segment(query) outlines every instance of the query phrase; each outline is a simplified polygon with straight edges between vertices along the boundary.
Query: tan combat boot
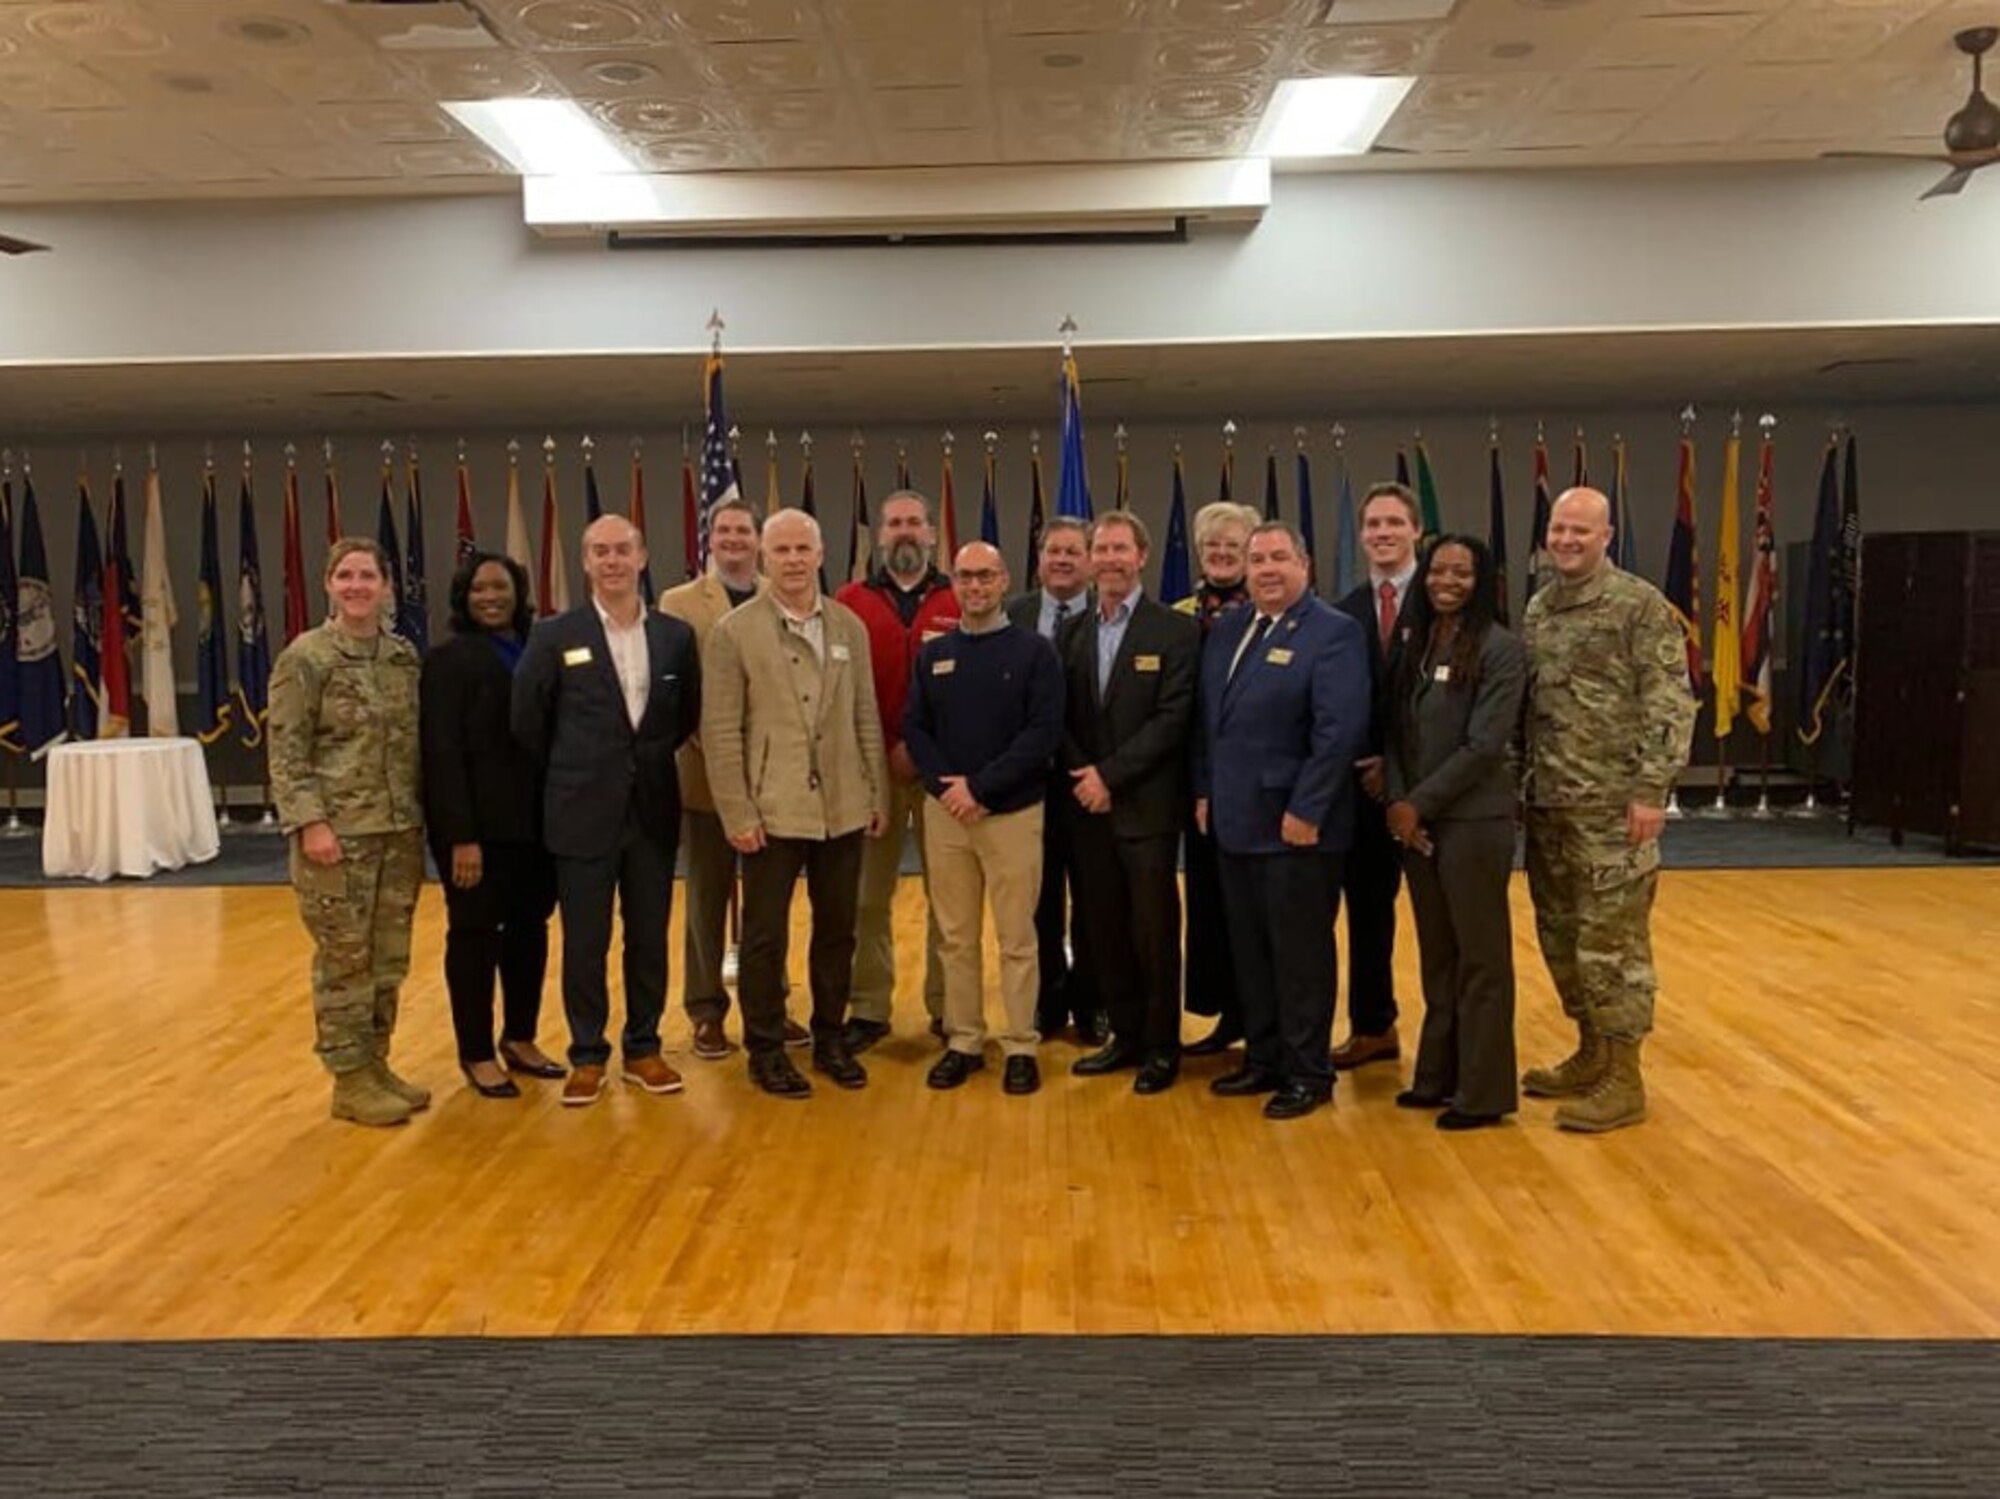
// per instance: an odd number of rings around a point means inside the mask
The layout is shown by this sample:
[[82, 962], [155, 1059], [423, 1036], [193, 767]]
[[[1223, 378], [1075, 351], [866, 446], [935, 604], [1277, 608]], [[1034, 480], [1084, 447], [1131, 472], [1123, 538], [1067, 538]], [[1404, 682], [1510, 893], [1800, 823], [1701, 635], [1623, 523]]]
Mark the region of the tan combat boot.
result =
[[412, 1107], [403, 1097], [387, 1088], [372, 1065], [338, 1074], [334, 1078], [331, 1112], [333, 1117], [368, 1126], [385, 1127], [403, 1124], [412, 1116]]
[[376, 1059], [369, 1064], [376, 1077], [376, 1081], [410, 1106], [411, 1111], [421, 1111], [430, 1107], [430, 1089], [391, 1072], [386, 1055], [376, 1052]]
[[1608, 1054], [1608, 1062], [1600, 1079], [1586, 1094], [1558, 1107], [1554, 1120], [1561, 1129], [1585, 1132], [1605, 1132], [1641, 1122], [1646, 1116], [1646, 1101], [1640, 1066], [1640, 1042], [1607, 1040], [1602, 1043]]
[[1577, 1096], [1589, 1092], [1603, 1077], [1608, 1059], [1605, 1041], [1587, 1021], [1580, 1021], [1577, 1052], [1552, 1067], [1530, 1069], [1522, 1077], [1522, 1090], [1530, 1096], [1548, 1098]]

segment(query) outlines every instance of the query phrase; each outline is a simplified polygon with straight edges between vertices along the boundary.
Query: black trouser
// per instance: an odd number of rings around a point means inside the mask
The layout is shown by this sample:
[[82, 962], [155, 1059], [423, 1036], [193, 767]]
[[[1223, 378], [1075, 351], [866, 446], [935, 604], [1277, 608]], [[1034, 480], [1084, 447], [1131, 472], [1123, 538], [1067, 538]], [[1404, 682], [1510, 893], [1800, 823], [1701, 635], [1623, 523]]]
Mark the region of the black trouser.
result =
[[1072, 812], [1072, 851], [1078, 867], [1082, 922], [1089, 927], [1094, 989], [1107, 1011], [1115, 1037], [1152, 1055], [1178, 1056], [1180, 1046], [1181, 916], [1176, 861], [1178, 834], [1125, 839], [1114, 832], [1110, 815]]
[[1377, 1035], [1392, 1029], [1398, 1017], [1392, 964], [1396, 924], [1396, 898], [1402, 876], [1401, 851], [1387, 831], [1384, 808], [1370, 797], [1357, 793], [1354, 839], [1346, 857], [1341, 881], [1348, 912], [1349, 949], [1347, 1003], [1350, 1035]]
[[1516, 833], [1511, 818], [1432, 822], [1432, 854], [1407, 853], [1407, 870], [1420, 947], [1425, 1014], [1411, 1089], [1419, 1093], [1448, 1100], [1468, 1114], [1501, 1115], [1517, 1108], [1514, 1026], [1515, 995], [1508, 888]]
[[663, 835], [639, 825], [635, 813], [629, 810], [616, 852], [597, 858], [557, 857], [556, 864], [563, 929], [562, 979], [565, 1010], [571, 1034], [571, 1066], [605, 1066], [611, 1053], [605, 1037], [609, 1014], [607, 963], [615, 898], [622, 924], [622, 966], [626, 1011], [621, 1050], [628, 1059], [660, 1053], [659, 1031], [668, 979], [667, 928], [671, 910], [678, 827]]
[[741, 858], [743, 890], [738, 999], [743, 1021], [745, 1047], [753, 1057], [782, 1050], [784, 1042], [787, 957], [793, 892], [800, 872], [804, 871], [811, 914], [808, 972], [812, 1003], [811, 1028], [816, 1045], [839, 1036], [851, 995], [864, 832], [858, 831], [827, 840], [768, 838], [764, 849]]
[[1222, 851], [1219, 861], [1245, 1023], [1247, 1064], [1325, 1094], [1331, 1091], [1335, 1076], [1329, 1059], [1338, 953], [1334, 927], [1340, 901], [1342, 857], [1337, 853], [1301, 850], [1269, 854], [1235, 855]]
[[502, 1041], [528, 1043], [536, 1039], [547, 956], [547, 922], [556, 902], [554, 867], [548, 855], [539, 846], [490, 842], [481, 844], [482, 876], [478, 885], [462, 890], [451, 882], [451, 847], [433, 843], [431, 852], [441, 876], [447, 916], [444, 968], [459, 1059], [465, 1064], [494, 1061], [493, 1000], [496, 972], [503, 998]]
[[1193, 1014], [1216, 1017], [1223, 1025], [1241, 1028], [1242, 1018], [1234, 960], [1225, 913], [1217, 846], [1212, 836], [1199, 831], [1191, 818], [1184, 836], [1184, 870], [1186, 886], [1186, 1009]]
[[1090, 973], [1088, 925], [1075, 915], [1081, 908], [1070, 827], [1075, 805], [1065, 789], [1052, 789], [1046, 801], [1043, 825], [1043, 875], [1035, 917], [1039, 956], [1038, 1029], [1045, 1037], [1073, 1020], [1082, 1025], [1092, 1024], [1100, 1007]]

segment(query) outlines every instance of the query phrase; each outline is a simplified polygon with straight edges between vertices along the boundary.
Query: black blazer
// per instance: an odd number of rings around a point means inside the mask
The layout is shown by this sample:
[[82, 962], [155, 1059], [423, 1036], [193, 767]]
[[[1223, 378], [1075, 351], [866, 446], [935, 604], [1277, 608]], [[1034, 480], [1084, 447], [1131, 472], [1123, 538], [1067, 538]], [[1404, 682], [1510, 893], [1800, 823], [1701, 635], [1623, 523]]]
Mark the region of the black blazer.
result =
[[1376, 584], [1368, 578], [1339, 600], [1336, 606], [1361, 626], [1367, 643], [1370, 675], [1371, 725], [1364, 754], [1372, 757], [1384, 753], [1384, 727], [1391, 711], [1388, 698], [1394, 665], [1408, 636], [1412, 592], [1423, 585], [1420, 566], [1403, 595], [1394, 635], [1386, 655], [1382, 648]]
[[1390, 799], [1411, 801], [1423, 822], [1511, 817], [1519, 796], [1512, 754], [1520, 722], [1527, 676], [1525, 651], [1518, 638], [1497, 624], [1489, 628], [1481, 647], [1478, 680], [1470, 691], [1419, 673], [1407, 702], [1397, 704], [1387, 728], [1386, 770]]
[[511, 672], [491, 640], [477, 630], [448, 638], [428, 652], [422, 662], [420, 685], [422, 792], [427, 829], [433, 845], [445, 849], [458, 844], [504, 843], [537, 845], [541, 842], [540, 781], [534, 760], [513, 737], [510, 730]]
[[562, 857], [607, 857], [616, 850], [629, 807], [635, 805], [643, 826], [664, 840], [677, 839], [681, 807], [675, 753], [696, 729], [700, 714], [700, 668], [694, 633], [687, 623], [649, 608], [644, 610], [651, 688], [638, 730], [633, 729], [594, 602], [539, 624], [532, 634], [514, 680], [511, 717], [514, 734], [544, 773], [544, 839], [549, 851]]
[[1178, 835], [1187, 816], [1189, 743], [1194, 723], [1200, 632], [1195, 621], [1141, 594], [1127, 626], [1104, 693], [1098, 687], [1098, 612], [1094, 607], [1066, 625], [1056, 646], [1064, 667], [1066, 705], [1063, 770], [1095, 765], [1112, 795], [1112, 829], [1121, 838]]

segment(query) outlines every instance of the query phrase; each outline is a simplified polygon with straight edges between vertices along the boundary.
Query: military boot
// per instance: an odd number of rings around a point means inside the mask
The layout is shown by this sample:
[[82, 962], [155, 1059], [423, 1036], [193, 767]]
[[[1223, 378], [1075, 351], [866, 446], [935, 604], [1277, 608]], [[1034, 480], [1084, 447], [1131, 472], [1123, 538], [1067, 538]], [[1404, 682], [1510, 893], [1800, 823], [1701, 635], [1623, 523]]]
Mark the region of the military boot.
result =
[[370, 1065], [334, 1076], [331, 1112], [333, 1117], [369, 1126], [382, 1127], [402, 1124], [412, 1116], [412, 1107], [402, 1096], [389, 1090]]
[[1608, 1059], [1605, 1041], [1586, 1020], [1579, 1023], [1579, 1040], [1576, 1052], [1553, 1067], [1531, 1069], [1523, 1075], [1521, 1084], [1524, 1092], [1531, 1096], [1548, 1098], [1577, 1096], [1589, 1092], [1604, 1075]]
[[404, 1079], [390, 1069], [386, 1060], [378, 1057], [372, 1065], [372, 1069], [380, 1086], [404, 1102], [411, 1111], [421, 1111], [430, 1107], [432, 1096], [428, 1089]]
[[1608, 1054], [1607, 1064], [1598, 1082], [1583, 1096], [1560, 1105], [1554, 1118], [1558, 1128], [1584, 1132], [1604, 1132], [1640, 1122], [1646, 1117], [1646, 1101], [1640, 1066], [1640, 1042], [1607, 1040], [1602, 1043]]

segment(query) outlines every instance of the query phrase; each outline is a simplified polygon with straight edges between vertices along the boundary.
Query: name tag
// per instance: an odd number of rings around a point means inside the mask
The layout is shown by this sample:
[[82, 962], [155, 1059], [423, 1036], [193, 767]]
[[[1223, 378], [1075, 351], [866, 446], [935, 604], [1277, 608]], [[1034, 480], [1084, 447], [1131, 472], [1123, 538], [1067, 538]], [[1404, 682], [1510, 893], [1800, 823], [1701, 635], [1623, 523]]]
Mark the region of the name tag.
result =
[[955, 658], [941, 658], [933, 662], [932, 675], [937, 676], [942, 676], [954, 673], [957, 665]]
[[850, 651], [846, 645], [835, 643], [829, 647], [830, 658], [835, 661], [846, 661], [850, 659]]
[[1157, 655], [1139, 655], [1134, 658], [1133, 666], [1136, 673], [1158, 673], [1161, 669], [1161, 657]]
[[1447, 664], [1441, 664], [1434, 669], [1433, 680], [1439, 683], [1448, 683], [1451, 679], [1451, 667]]
[[587, 646], [566, 649], [563, 655], [563, 663], [567, 666], [577, 666], [590, 664], [593, 659], [592, 650]]
[[1266, 658], [1267, 663], [1274, 666], [1287, 666], [1293, 661], [1294, 653], [1290, 648], [1274, 647], [1268, 651]]

